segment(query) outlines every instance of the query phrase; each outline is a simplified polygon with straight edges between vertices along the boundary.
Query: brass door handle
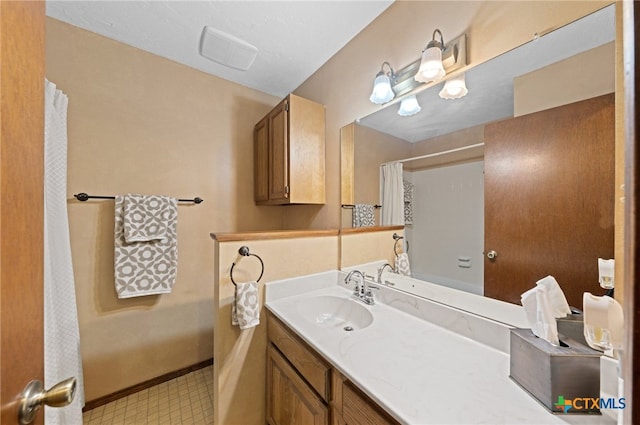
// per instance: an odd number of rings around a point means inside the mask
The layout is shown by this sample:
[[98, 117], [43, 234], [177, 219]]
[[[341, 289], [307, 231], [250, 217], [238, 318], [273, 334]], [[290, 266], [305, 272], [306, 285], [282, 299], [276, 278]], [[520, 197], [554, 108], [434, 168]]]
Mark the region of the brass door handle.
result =
[[52, 407], [63, 407], [69, 405], [73, 401], [77, 387], [77, 383], [76, 378], [71, 377], [55, 385], [48, 390], [44, 390], [42, 382], [38, 380], [31, 381], [24, 389], [19, 403], [18, 418], [20, 425], [27, 425], [33, 422], [40, 407], [44, 405]]
[[496, 251], [492, 250], [491, 250], [487, 252], [487, 258], [491, 261], [495, 261], [498, 255]]

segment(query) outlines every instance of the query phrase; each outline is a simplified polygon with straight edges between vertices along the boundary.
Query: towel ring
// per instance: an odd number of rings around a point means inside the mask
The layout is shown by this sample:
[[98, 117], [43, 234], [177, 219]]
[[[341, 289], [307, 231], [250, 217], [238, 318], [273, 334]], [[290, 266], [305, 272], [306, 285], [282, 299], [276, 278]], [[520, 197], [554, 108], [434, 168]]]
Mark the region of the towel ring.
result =
[[398, 241], [405, 238], [402, 236], [400, 236], [396, 233], [393, 234], [393, 239], [395, 240], [394, 245], [394, 252], [397, 257], [399, 254], [397, 250], [397, 245]]
[[[238, 251], [239, 255], [248, 257], [249, 256], [254, 256], [260, 261], [262, 269], [260, 275], [257, 280], [256, 282], [259, 282], [263, 275], [264, 271], [264, 264], [262, 259], [258, 255], [251, 253], [250, 254], [249, 247], [247, 246], [241, 246]], [[231, 267], [230, 274], [231, 281], [233, 285], [237, 287], [237, 283], [234, 281], [233, 276], [233, 270], [236, 265], [236, 262], [233, 262]], [[238, 264], [239, 262], [241, 260], [238, 260]]]

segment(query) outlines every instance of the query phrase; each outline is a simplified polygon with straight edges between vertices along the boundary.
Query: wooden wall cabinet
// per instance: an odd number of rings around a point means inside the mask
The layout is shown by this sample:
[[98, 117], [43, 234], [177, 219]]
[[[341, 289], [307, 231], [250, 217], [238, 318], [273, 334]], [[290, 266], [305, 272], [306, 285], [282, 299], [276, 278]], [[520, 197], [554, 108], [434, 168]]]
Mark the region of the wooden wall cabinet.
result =
[[325, 113], [324, 106], [292, 94], [284, 99], [254, 127], [254, 196], [256, 204], [261, 205], [313, 204], [325, 204]]
[[322, 425], [382, 425], [398, 423], [352, 384], [285, 325], [268, 312], [267, 319], [268, 337], [269, 341], [267, 356], [267, 422], [271, 425], [288, 425], [299, 424]]

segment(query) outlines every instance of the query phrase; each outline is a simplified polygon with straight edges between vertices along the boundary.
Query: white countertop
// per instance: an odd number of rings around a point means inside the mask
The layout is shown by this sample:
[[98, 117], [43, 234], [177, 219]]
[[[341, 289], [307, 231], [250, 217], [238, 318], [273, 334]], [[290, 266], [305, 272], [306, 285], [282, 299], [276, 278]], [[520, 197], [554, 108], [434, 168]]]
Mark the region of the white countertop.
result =
[[[414, 424], [558, 424], [566, 423], [587, 424], [612, 423], [608, 417], [597, 415], [574, 415], [552, 414], [509, 378], [509, 354], [380, 302], [367, 307], [375, 319], [370, 326], [351, 332], [344, 331], [341, 327], [333, 328], [319, 326], [295, 307], [305, 298], [326, 295], [349, 298], [352, 292], [336, 284], [335, 279], [322, 289], [317, 277], [316, 282], [306, 287], [314, 290], [300, 294], [300, 285], [295, 285], [298, 294], [276, 299], [267, 295], [267, 308], [314, 348], [337, 369], [401, 423]], [[387, 302], [395, 291], [383, 287], [385, 294], [379, 297]], [[276, 289], [281, 297], [288, 291]]]

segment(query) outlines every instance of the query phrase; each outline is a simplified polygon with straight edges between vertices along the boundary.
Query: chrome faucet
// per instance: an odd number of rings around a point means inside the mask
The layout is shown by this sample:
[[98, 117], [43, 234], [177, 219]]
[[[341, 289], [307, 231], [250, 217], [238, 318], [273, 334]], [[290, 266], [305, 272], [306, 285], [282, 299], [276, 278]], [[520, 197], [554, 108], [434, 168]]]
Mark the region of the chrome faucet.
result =
[[371, 286], [367, 281], [364, 274], [357, 270], [353, 270], [346, 276], [345, 280], [345, 284], [349, 284], [353, 278], [354, 275], [359, 275], [361, 279], [360, 282], [356, 281], [356, 283], [353, 294], [354, 297], [368, 305], [372, 305], [376, 303], [375, 302], [371, 289], [380, 289], [375, 286]]
[[361, 287], [364, 286], [365, 278], [364, 274], [361, 272], [357, 270], [352, 270], [352, 271], [348, 273], [344, 280], [346, 285], [348, 285], [351, 281], [353, 277], [353, 275], [359, 275], [361, 279], [360, 283], [356, 281], [356, 282], [354, 290], [353, 295], [359, 297], [361, 291]]
[[377, 283], [382, 283], [382, 275], [386, 267], [388, 267], [391, 271], [395, 273], [395, 271], [392, 266], [388, 263], [384, 263], [377, 271]]

